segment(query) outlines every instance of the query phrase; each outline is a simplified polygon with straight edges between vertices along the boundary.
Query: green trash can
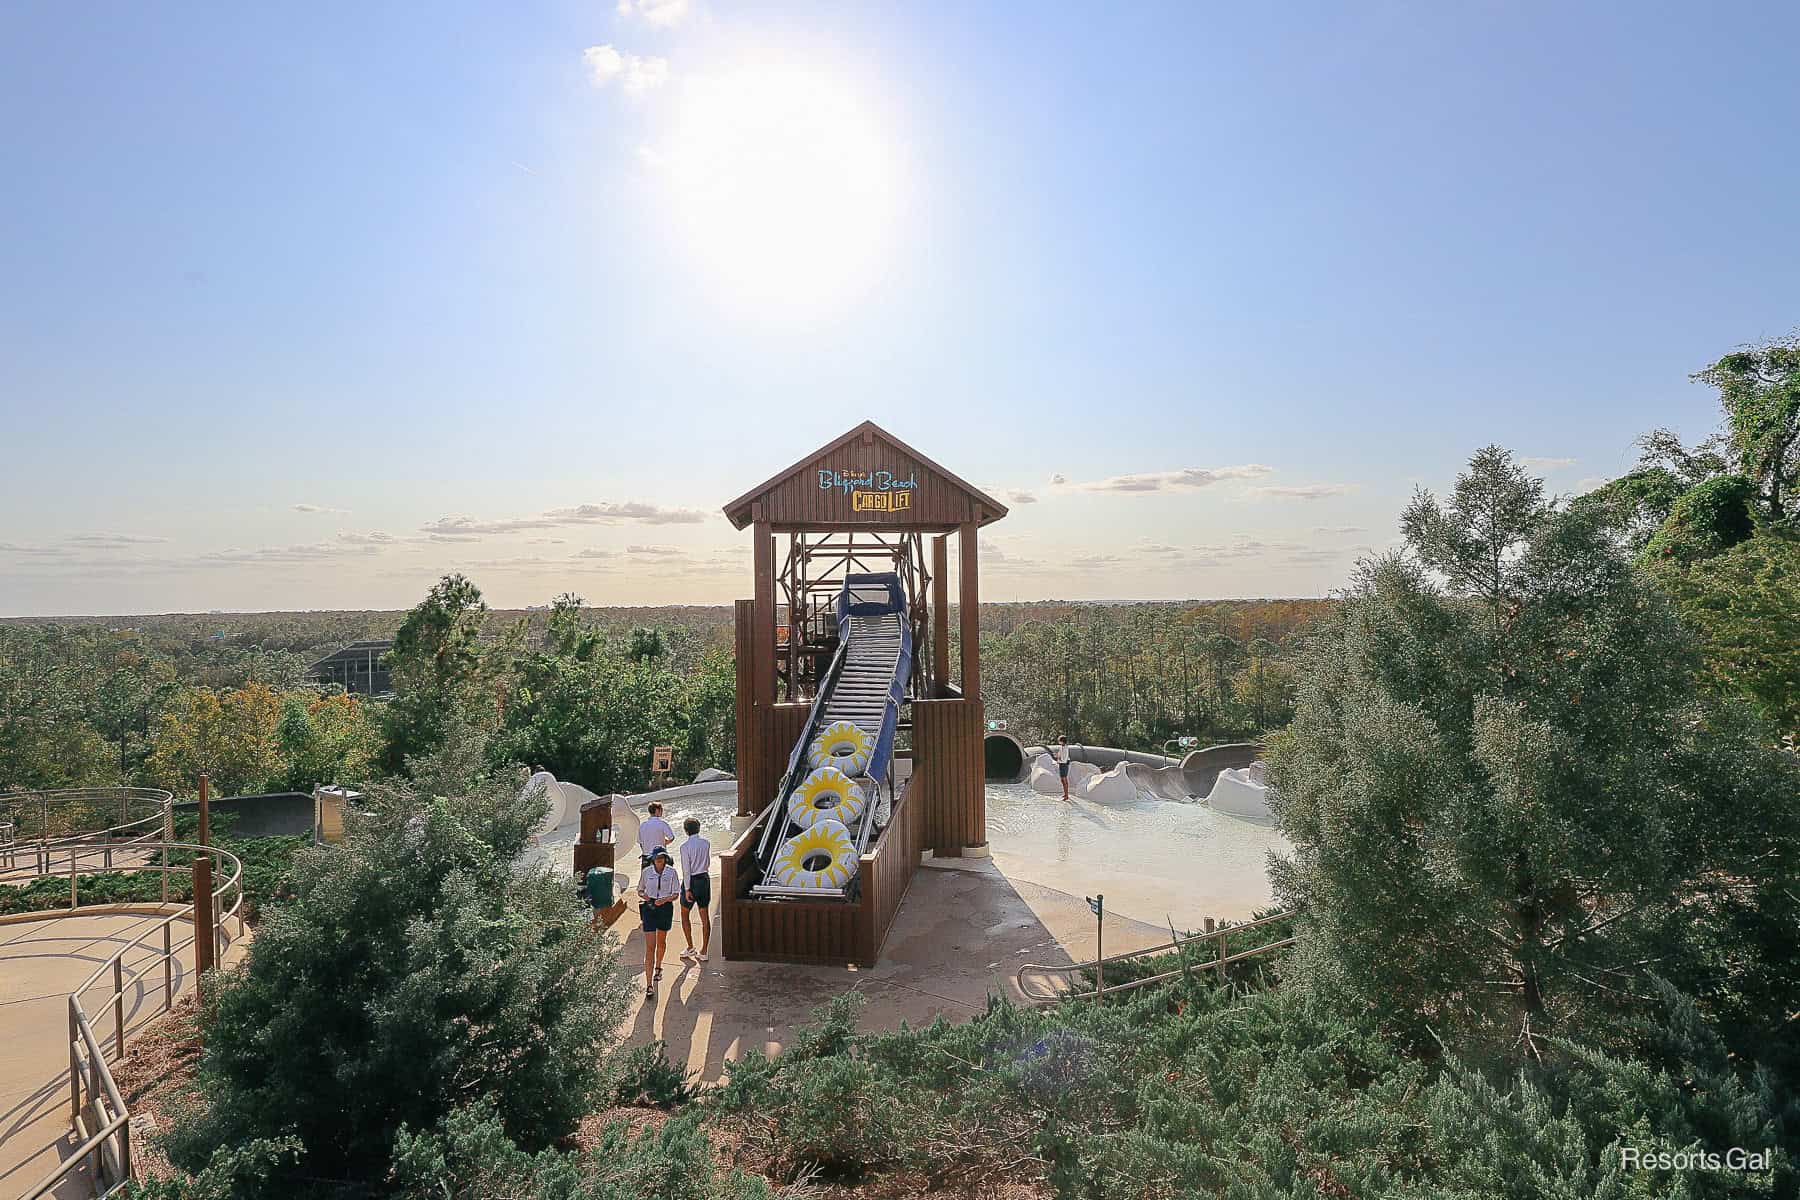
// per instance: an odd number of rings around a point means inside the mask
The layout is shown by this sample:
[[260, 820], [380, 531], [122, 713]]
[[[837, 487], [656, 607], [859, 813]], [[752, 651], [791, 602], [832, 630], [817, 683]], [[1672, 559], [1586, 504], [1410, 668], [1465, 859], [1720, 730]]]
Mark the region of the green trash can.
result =
[[588, 901], [593, 908], [602, 909], [611, 906], [614, 901], [614, 870], [608, 867], [593, 867], [588, 870], [585, 877], [585, 885]]

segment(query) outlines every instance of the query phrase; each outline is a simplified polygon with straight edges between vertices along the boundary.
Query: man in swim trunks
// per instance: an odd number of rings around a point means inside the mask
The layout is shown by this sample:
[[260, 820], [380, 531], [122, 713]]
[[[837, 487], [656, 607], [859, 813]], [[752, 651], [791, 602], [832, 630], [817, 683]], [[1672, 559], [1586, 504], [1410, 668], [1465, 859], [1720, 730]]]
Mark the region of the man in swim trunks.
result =
[[1069, 775], [1070, 758], [1066, 735], [1059, 737], [1057, 746], [1051, 748], [1051, 755], [1057, 766], [1062, 789], [1062, 798], [1066, 801], [1070, 800], [1068, 779]]

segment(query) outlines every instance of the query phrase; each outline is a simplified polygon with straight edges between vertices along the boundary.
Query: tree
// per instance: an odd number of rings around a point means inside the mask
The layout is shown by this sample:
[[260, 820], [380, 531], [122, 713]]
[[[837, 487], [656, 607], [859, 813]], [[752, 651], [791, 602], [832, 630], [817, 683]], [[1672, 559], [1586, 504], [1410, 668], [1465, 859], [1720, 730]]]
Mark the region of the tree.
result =
[[222, 796], [263, 790], [281, 769], [280, 727], [283, 709], [283, 697], [263, 684], [254, 683], [221, 694], [208, 688], [190, 687], [181, 689], [159, 715], [152, 750], [146, 762], [146, 771], [156, 785], [178, 793], [192, 792], [202, 771], [210, 775], [213, 787]]
[[1743, 693], [1780, 733], [1800, 740], [1800, 543], [1800, 539], [1762, 531], [1690, 569], [1662, 571], [1657, 578], [1672, 596], [1683, 619], [1701, 638], [1709, 679], [1719, 694]]
[[661, 659], [666, 651], [666, 644], [660, 631], [649, 628], [639, 627], [631, 630], [628, 652], [628, 656], [635, 662], [642, 663]]
[[[209, 1021], [195, 1091], [197, 1111], [168, 1137], [171, 1158], [190, 1171], [205, 1164], [214, 1147], [296, 1136], [304, 1154], [270, 1174], [260, 1194], [291, 1196], [321, 1177], [367, 1186], [383, 1182], [400, 1128], [429, 1129], [463, 1104], [485, 1103], [511, 1140], [533, 1150], [569, 1134], [595, 1098], [603, 1048], [620, 1008], [607, 942], [593, 931], [564, 882], [518, 864], [544, 808], [543, 795], [519, 796], [520, 775], [494, 776], [476, 790], [427, 798], [401, 786], [372, 789], [369, 815], [350, 822], [346, 847], [306, 851], [294, 863], [294, 899], [264, 922], [241, 968], [222, 978]], [[414, 766], [421, 778], [439, 774], [425, 761]], [[467, 778], [461, 766], [442, 778]]]
[[424, 600], [408, 612], [397, 633], [389, 657], [395, 695], [386, 710], [387, 740], [382, 763], [391, 772], [401, 772], [408, 757], [428, 755], [442, 744], [453, 711], [476, 703], [482, 665], [479, 638], [487, 606], [475, 584], [460, 574], [450, 574], [433, 586]]
[[1800, 333], [1732, 351], [1692, 377], [1717, 389], [1725, 415], [1727, 443], [1740, 471], [1754, 483], [1760, 517], [1770, 523], [1783, 523], [1800, 515], [1800, 337]]
[[1744, 891], [1751, 879], [1792, 871], [1797, 783], [1794, 762], [1763, 748], [1748, 724], [1708, 706], [1696, 682], [1694, 649], [1667, 604], [1634, 569], [1596, 511], [1552, 506], [1505, 452], [1489, 446], [1474, 457], [1446, 505], [1421, 492], [1402, 516], [1406, 552], [1364, 564], [1342, 606], [1304, 653], [1296, 720], [1272, 749], [1274, 804], [1296, 852], [1274, 872], [1280, 897], [1306, 909], [1301, 978], [1310, 986], [1346, 992], [1422, 1043], [1462, 1028], [1536, 1055], [1546, 1031], [1578, 1032], [1644, 997], [1650, 971], [1671, 971], [1670, 950], [1720, 895]]

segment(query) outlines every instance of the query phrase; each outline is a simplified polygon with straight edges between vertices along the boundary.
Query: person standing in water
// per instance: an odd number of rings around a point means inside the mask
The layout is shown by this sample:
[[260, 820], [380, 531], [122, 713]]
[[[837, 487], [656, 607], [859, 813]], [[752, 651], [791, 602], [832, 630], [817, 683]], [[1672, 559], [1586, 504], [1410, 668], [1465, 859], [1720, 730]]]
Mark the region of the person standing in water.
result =
[[1069, 784], [1070, 755], [1066, 736], [1059, 736], [1057, 745], [1051, 748], [1051, 756], [1057, 765], [1062, 791], [1062, 798], [1066, 801], [1070, 801]]
[[657, 845], [651, 853], [651, 863], [641, 871], [637, 889], [641, 923], [645, 941], [645, 963], [646, 999], [654, 1000], [656, 994], [656, 983], [660, 980], [667, 936], [671, 927], [675, 900], [681, 893], [680, 874], [670, 863], [667, 846]]
[[[683, 829], [688, 836], [679, 849], [680, 865], [685, 880], [681, 901], [681, 918], [686, 946], [680, 957], [706, 963], [710, 940], [710, 910], [711, 890], [709, 873], [711, 850], [709, 839], [699, 836], [700, 820], [690, 816], [684, 822]], [[695, 951], [692, 937], [690, 913], [697, 907], [702, 930], [702, 940], [699, 952]]]

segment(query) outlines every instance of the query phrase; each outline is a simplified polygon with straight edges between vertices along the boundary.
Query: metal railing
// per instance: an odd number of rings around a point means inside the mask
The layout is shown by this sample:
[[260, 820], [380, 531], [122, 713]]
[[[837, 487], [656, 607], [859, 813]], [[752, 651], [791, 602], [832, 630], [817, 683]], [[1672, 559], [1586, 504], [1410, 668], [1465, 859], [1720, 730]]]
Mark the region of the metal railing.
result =
[[101, 836], [118, 845], [173, 839], [173, 796], [166, 790], [129, 787], [92, 788], [0, 792], [0, 882], [11, 882], [21, 857], [30, 856], [33, 864], [26, 871], [26, 878], [52, 873], [52, 861], [58, 849], [71, 844], [83, 844]]
[[[102, 962], [68, 995], [70, 1115], [80, 1142], [72, 1154], [20, 1199], [37, 1200], [53, 1191], [78, 1170], [86, 1168], [96, 1180], [96, 1195], [107, 1196], [131, 1179], [132, 1147], [131, 1114], [112, 1075], [112, 1064], [125, 1056], [127, 1039], [126, 986], [140, 987], [147, 973], [161, 966], [164, 1012], [171, 1010], [176, 989], [175, 966], [177, 955], [193, 946], [198, 931], [177, 939], [173, 926], [194, 921], [192, 911], [185, 907], [149, 927]], [[217, 847], [167, 841], [147, 842], [135, 839], [127, 843], [148, 855], [150, 861], [128, 864], [127, 870], [160, 872], [166, 904], [169, 874], [191, 872], [193, 855], [206, 853], [227, 868], [212, 890], [214, 961], [219, 962], [231, 941], [226, 922], [235, 918], [239, 938], [243, 936], [243, 867], [236, 855]], [[57, 843], [71, 863], [71, 909], [75, 906], [76, 865], [82, 857], [104, 855], [109, 863], [117, 842], [90, 838], [85, 845], [72, 838]], [[104, 980], [111, 986], [99, 995], [100, 1010], [110, 1004], [113, 1023], [111, 1039], [98, 1035], [83, 999]], [[143, 948], [152, 956], [134, 968], [126, 968], [125, 957]], [[147, 943], [160, 936], [160, 952]], [[171, 852], [184, 861], [169, 862]], [[106, 1053], [111, 1042], [112, 1062]]]
[[[1066, 964], [1023, 964], [1015, 973], [1014, 982], [1025, 1004], [1036, 1006], [1055, 1004], [1065, 999], [1081, 999], [1106, 996], [1162, 982], [1196, 971], [1222, 970], [1227, 966], [1294, 945], [1297, 940], [1293, 935], [1231, 954], [1227, 953], [1230, 936], [1293, 918], [1296, 910], [1285, 910], [1247, 923], [1219, 926], [1213, 930], [1176, 936], [1164, 943], [1095, 960]], [[1138, 961], [1174, 953], [1182, 960], [1175, 969], [1091, 990], [1066, 989], [1049, 992], [1037, 992], [1025, 984], [1027, 974], [1035, 973], [1041, 976], [1069, 976], [1092, 972], [1102, 984], [1106, 965]], [[1214, 955], [1202, 960], [1189, 960], [1183, 952], [1188, 946], [1208, 942], [1216, 944]]]

